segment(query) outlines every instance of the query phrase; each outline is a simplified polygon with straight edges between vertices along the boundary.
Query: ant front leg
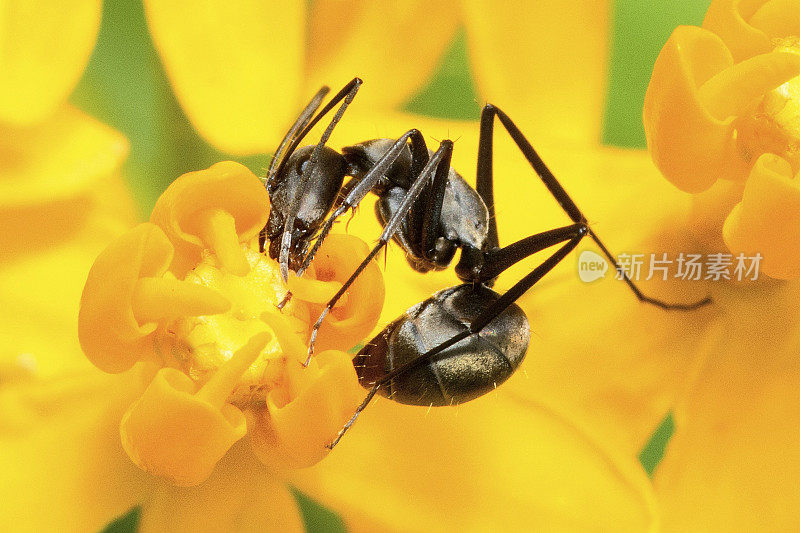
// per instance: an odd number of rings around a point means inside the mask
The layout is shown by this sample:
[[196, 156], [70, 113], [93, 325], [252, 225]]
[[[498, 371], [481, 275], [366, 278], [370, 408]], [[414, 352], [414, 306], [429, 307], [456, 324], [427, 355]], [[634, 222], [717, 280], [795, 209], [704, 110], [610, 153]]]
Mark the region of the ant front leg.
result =
[[310, 363], [318, 331], [327, 315], [368, 264], [391, 239], [396, 232], [427, 184], [431, 177], [435, 175], [434, 180], [441, 179], [440, 174], [449, 172], [453, 143], [449, 140], [444, 140], [417, 177], [414, 180], [397, 210], [387, 222], [377, 244], [373, 248], [335, 295], [329, 301], [312, 328], [309, 344], [307, 361], [303, 364], [306, 366]]
[[[401, 136], [392, 146], [360, 180], [352, 181], [347, 184], [347, 192], [344, 199], [324, 222], [311, 249], [304, 258], [296, 273], [298, 277], [302, 276], [314, 258], [338, 218], [348, 210], [353, 209], [358, 206], [363, 199], [375, 186], [410, 142], [412, 159], [411, 166], [412, 175], [418, 175], [428, 162], [429, 156], [424, 138], [419, 130], [413, 128]], [[277, 306], [281, 310], [290, 300], [292, 296], [290, 291]]]
[[410, 144], [412, 160], [411, 165], [411, 172], [413, 176], [419, 176], [429, 161], [429, 155], [424, 138], [419, 130], [413, 129], [402, 134], [365, 175], [352, 186], [348, 183], [349, 189], [345, 197], [325, 222], [314, 245], [305, 258], [296, 275], [301, 276], [315, 256], [325, 238], [331, 230], [336, 219], [347, 211], [356, 208], [360, 203], [386, 173], [389, 168], [396, 160], [409, 143]]
[[[494, 210], [492, 164], [493, 123], [496, 116], [551, 194], [574, 223], [588, 223], [586, 218], [538, 154], [524, 135], [509, 117], [503, 111], [491, 104], [487, 104], [482, 111], [478, 164], [477, 189], [490, 211], [490, 237], [497, 234]], [[629, 277], [594, 231], [589, 228], [588, 235], [608, 259], [634, 294], [640, 301], [669, 310], [692, 310], [711, 303], [710, 296], [695, 302], [685, 304], [668, 302], [645, 295]], [[468, 270], [472, 265], [459, 265], [459, 269]]]

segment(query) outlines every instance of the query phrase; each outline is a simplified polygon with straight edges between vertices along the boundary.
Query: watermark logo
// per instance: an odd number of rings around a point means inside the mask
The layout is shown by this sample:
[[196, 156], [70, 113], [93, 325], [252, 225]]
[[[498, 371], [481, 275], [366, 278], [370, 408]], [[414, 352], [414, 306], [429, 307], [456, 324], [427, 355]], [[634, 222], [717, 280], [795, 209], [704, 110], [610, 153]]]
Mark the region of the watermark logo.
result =
[[587, 283], [595, 281], [604, 277], [608, 270], [609, 265], [604, 257], [590, 250], [585, 250], [580, 253], [578, 261], [578, 272], [580, 280]]
[[[616, 279], [621, 280], [625, 274], [631, 281], [650, 280], [654, 278], [663, 280], [676, 279], [687, 281], [721, 281], [725, 280], [754, 281], [758, 279], [763, 256], [759, 253], [753, 255], [722, 253], [698, 254], [682, 253], [672, 256], [666, 254], [620, 253], [615, 259], [618, 266], [614, 274]], [[578, 264], [578, 273], [581, 281], [589, 283], [605, 277], [610, 264], [604, 257], [593, 251], [585, 250], [580, 253]]]

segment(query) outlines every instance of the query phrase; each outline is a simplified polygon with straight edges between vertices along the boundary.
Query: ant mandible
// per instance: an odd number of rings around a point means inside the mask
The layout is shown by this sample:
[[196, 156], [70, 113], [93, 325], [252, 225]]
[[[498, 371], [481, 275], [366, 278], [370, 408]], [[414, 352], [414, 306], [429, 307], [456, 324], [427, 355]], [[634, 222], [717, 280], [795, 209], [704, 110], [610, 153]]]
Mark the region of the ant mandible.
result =
[[[269, 167], [266, 182], [272, 207], [268, 222], [260, 237], [261, 251], [269, 239], [269, 256], [278, 260], [285, 281], [291, 268], [299, 277], [305, 271], [338, 217], [357, 206], [370, 191], [377, 194], [376, 213], [383, 227], [379, 241], [326, 306], [312, 328], [306, 366], [312, 357], [317, 332], [327, 314], [368, 264], [392, 238], [403, 248], [410, 266], [420, 272], [447, 268], [459, 247], [462, 253], [454, 271], [463, 283], [441, 291], [407, 310], [361, 349], [353, 361], [361, 385], [370, 392], [328, 448], [333, 448], [377, 393], [403, 404], [433, 406], [464, 403], [490, 391], [513, 375], [527, 352], [531, 332], [527, 317], [515, 301], [565, 258], [585, 236], [593, 240], [639, 300], [668, 310], [692, 310], [710, 303], [710, 297], [688, 304], [670, 303], [644, 295], [586, 222], [588, 221], [513, 121], [500, 109], [488, 103], [481, 113], [476, 186], [474, 190], [450, 165], [453, 141], [443, 140], [435, 152], [430, 152], [420, 131], [412, 128], [397, 139], [375, 139], [342, 149], [342, 154], [326, 146], [332, 132], [363, 83], [355, 77], [315, 115], [329, 89], [324, 86], [305, 107], [280, 144]], [[532, 235], [502, 248], [499, 244], [493, 197], [493, 136], [496, 117], [557, 202], [570, 218], [573, 224]], [[531, 255], [560, 243], [564, 244], [502, 295], [491, 289], [495, 278], [508, 268]], [[301, 141], [318, 121], [341, 102], [318, 144], [297, 148]]]

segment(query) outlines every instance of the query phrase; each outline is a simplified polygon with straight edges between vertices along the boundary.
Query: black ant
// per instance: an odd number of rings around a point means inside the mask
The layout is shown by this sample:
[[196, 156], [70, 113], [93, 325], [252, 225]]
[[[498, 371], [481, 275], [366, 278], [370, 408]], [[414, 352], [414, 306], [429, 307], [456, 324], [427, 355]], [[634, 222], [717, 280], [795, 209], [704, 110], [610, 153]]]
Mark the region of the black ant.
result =
[[[281, 143], [269, 167], [266, 183], [273, 207], [260, 241], [262, 249], [269, 238], [269, 256], [278, 260], [285, 280], [290, 268], [302, 275], [338, 217], [357, 206], [370, 190], [379, 196], [375, 211], [384, 229], [377, 244], [327, 305], [312, 328], [307, 364], [312, 356], [316, 334], [326, 315], [366, 266], [392, 238], [403, 248], [411, 267], [420, 272], [447, 268], [459, 247], [462, 253], [454, 271], [464, 283], [441, 291], [413, 307], [387, 326], [356, 355], [353, 361], [361, 384], [370, 392], [329, 447], [333, 448], [377, 392], [402, 404], [436, 406], [464, 403], [489, 392], [512, 376], [526, 354], [531, 331], [526, 314], [514, 302], [559, 263], [587, 236], [595, 242], [639, 300], [665, 309], [690, 310], [709, 304], [710, 298], [687, 304], [672, 304], [644, 295], [589, 226], [585, 217], [512, 120], [500, 109], [488, 103], [481, 114], [475, 190], [450, 166], [453, 142], [445, 139], [434, 153], [429, 151], [421, 133], [413, 128], [397, 139], [375, 139], [342, 149], [342, 154], [324, 145], [363, 82], [357, 77], [349, 83], [314, 117], [329, 88], [323, 87], [302, 112]], [[496, 116], [551, 194], [574, 223], [527, 237], [501, 248], [494, 213], [493, 188], [493, 133]], [[501, 295], [491, 289], [495, 278], [508, 268], [535, 253], [564, 242], [559, 249]], [[319, 119], [342, 102], [317, 145], [297, 146]], [[344, 185], [345, 176], [353, 177]]]

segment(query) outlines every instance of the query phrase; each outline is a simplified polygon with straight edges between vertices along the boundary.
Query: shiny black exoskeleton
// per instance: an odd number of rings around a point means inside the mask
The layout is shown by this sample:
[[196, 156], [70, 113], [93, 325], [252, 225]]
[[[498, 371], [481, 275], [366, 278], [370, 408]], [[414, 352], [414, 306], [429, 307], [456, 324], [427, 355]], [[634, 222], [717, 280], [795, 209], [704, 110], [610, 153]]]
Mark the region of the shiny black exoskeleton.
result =
[[[339, 153], [325, 146], [330, 134], [359, 89], [362, 80], [354, 79], [312, 118], [328, 90], [324, 87], [309, 103], [281, 143], [270, 166], [266, 184], [273, 205], [269, 221], [262, 235], [262, 245], [269, 239], [269, 255], [278, 260], [285, 280], [290, 268], [301, 276], [338, 217], [357, 206], [370, 191], [379, 196], [375, 211], [384, 228], [376, 245], [326, 306], [312, 329], [308, 357], [312, 356], [316, 334], [326, 315], [366, 266], [392, 238], [404, 249], [411, 267], [420, 272], [447, 268], [458, 249], [462, 251], [455, 271], [464, 284], [441, 291], [406, 311], [371, 340], [353, 360], [360, 382], [370, 392], [330, 447], [334, 446], [377, 392], [400, 403], [428, 406], [458, 404], [481, 396], [509, 378], [520, 364], [528, 348], [530, 326], [524, 313], [514, 302], [559, 263], [587, 236], [594, 241], [639, 300], [666, 309], [691, 310], [711, 302], [708, 298], [689, 304], [672, 304], [643, 295], [588, 225], [587, 220], [509, 116], [489, 103], [481, 114], [476, 186], [474, 190], [450, 165], [453, 143], [444, 139], [436, 151], [430, 152], [420, 131], [412, 128], [397, 139], [375, 139], [348, 147]], [[573, 224], [532, 235], [502, 248], [499, 244], [493, 197], [493, 127], [497, 117], [549, 191], [570, 218]], [[528, 256], [561, 243], [559, 249], [501, 295], [490, 288], [499, 274]], [[298, 144], [315, 124], [338, 103], [342, 103], [317, 144], [298, 149]]]
[[295, 198], [301, 198], [291, 232], [291, 245], [289, 249], [289, 266], [294, 270], [299, 269], [308, 250], [309, 243], [316, 235], [321, 225], [333, 206], [348, 170], [347, 162], [339, 153], [327, 147], [322, 148], [319, 164], [324, 168], [327, 181], [325, 187], [317, 187], [305, 194], [300, 194], [304, 170], [308, 168], [314, 146], [307, 146], [296, 150], [288, 159], [282, 173], [275, 182], [275, 187], [270, 191], [271, 209], [266, 229], [266, 237], [269, 243], [269, 254], [271, 258], [278, 259], [287, 217]]
[[[389, 382], [381, 393], [397, 402], [410, 405], [437, 406], [460, 404], [485, 394], [508, 379], [520, 365], [526, 353], [530, 337], [530, 328], [526, 315], [519, 306], [513, 303], [479, 332], [441, 352], [426, 365], [420, 366]], [[369, 389], [390, 370], [412, 362], [423, 353], [436, 347], [444, 341], [468, 330], [471, 323], [500, 297], [488, 287], [462, 284], [436, 293], [430, 298], [408, 309], [405, 314], [388, 325], [382, 332], [363, 348], [353, 361], [361, 384]]]
[[[375, 211], [384, 227], [400, 210], [404, 199], [433, 157], [447, 159], [448, 164], [428, 167], [431, 174], [440, 166], [444, 172], [435, 189], [423, 179], [416, 194], [419, 200], [411, 203], [399, 218], [399, 227], [392, 237], [406, 252], [410, 265], [419, 272], [444, 269], [450, 264], [457, 249], [462, 248], [480, 251], [486, 247], [489, 229], [489, 212], [482, 198], [449, 164], [451, 143], [447, 140], [437, 155], [429, 150], [421, 133], [411, 129], [399, 139], [374, 139], [344, 148], [341, 154], [325, 145], [332, 130], [360, 87], [362, 80], [354, 79], [312, 120], [311, 115], [325, 93], [325, 89], [316, 95], [290, 132], [297, 132], [295, 139], [286, 136], [273, 161], [267, 181], [271, 202], [271, 212], [263, 235], [271, 258], [279, 260], [284, 278], [290, 269], [302, 274], [318, 249], [308, 250], [313, 239], [321, 244], [337, 217], [347, 210], [355, 207], [370, 191], [379, 196]], [[342, 105], [318, 144], [297, 148], [299, 141], [321, 117], [340, 101]], [[474, 281], [470, 273], [461, 279]], [[352, 179], [342, 187], [348, 175]], [[328, 217], [335, 205], [339, 208]], [[287, 147], [287, 153], [281, 153], [283, 147]]]

